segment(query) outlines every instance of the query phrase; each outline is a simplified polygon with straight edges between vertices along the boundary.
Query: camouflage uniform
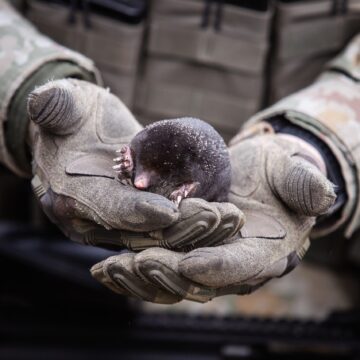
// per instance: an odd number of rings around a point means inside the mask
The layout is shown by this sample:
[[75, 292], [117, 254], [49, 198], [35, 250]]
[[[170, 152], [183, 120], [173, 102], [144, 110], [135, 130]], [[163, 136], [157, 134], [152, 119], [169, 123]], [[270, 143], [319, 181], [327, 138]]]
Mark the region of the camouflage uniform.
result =
[[[74, 64], [88, 72], [93, 74], [96, 82], [101, 83], [100, 76], [92, 61], [79, 54], [57, 44], [47, 37], [39, 35], [35, 28], [18, 15], [6, 1], [0, 0], [0, 30], [1, 34], [0, 45], [0, 61], [1, 77], [0, 100], [0, 161], [15, 173], [21, 176], [29, 176], [29, 172], [25, 169], [18, 165], [13, 156], [8, 150], [5, 129], [9, 108], [12, 101], [15, 95], [24, 84], [26, 80], [32, 76], [43, 66], [48, 63], [55, 62], [68, 62]], [[28, 122], [25, 118], [23, 123]]]

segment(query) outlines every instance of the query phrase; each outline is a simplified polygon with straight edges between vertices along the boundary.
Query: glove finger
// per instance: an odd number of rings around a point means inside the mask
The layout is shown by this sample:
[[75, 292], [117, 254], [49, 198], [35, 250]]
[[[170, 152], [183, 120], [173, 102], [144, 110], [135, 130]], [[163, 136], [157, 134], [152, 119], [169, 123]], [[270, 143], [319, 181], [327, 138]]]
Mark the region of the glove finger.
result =
[[296, 249], [289, 249], [282, 239], [277, 240], [273, 239], [259, 238], [239, 238], [230, 243], [215, 247], [210, 247], [196, 249], [186, 254], [179, 262], [178, 269], [180, 274], [195, 282], [209, 287], [222, 288], [230, 286], [245, 284], [253, 286], [263, 282], [274, 277], [281, 277], [293, 269], [300, 261], [304, 255], [309, 245], [308, 239], [304, 242]]
[[[100, 262], [94, 265], [90, 270], [91, 274], [96, 280], [104, 285], [112, 291], [121, 295], [130, 296], [132, 296], [132, 294], [122, 287], [113, 282], [106, 272], [103, 271], [106, 266], [105, 262], [111, 258], [108, 259]], [[109, 260], [112, 261], [114, 260]]]
[[175, 296], [175, 295], [155, 286], [144, 279], [140, 278], [134, 271], [134, 253], [125, 253], [108, 258], [104, 261], [94, 265], [91, 269], [92, 276], [97, 280], [110, 289], [118, 293], [139, 298], [146, 301], [162, 304], [172, 304], [182, 300], [182, 296]]
[[93, 190], [94, 195], [91, 200], [83, 198], [87, 206], [88, 217], [92, 218], [94, 213], [101, 217], [101, 220], [111, 228], [132, 231], [151, 231], [169, 226], [178, 220], [180, 214], [176, 206], [170, 201], [164, 197], [159, 195], [135, 189], [130, 186], [125, 186], [116, 181], [103, 182], [103, 179], [98, 179], [93, 183], [84, 182], [80, 188], [87, 187]]
[[184, 277], [179, 273], [178, 264], [184, 255], [181, 253], [177, 253], [166, 249], [158, 248], [151, 248], [140, 253], [135, 256], [135, 268], [138, 275], [146, 279], [157, 287], [163, 289], [176, 296], [189, 300], [204, 303], [216, 296], [216, 289], [208, 288], [195, 283]]
[[251, 293], [267, 282], [267, 280], [253, 284], [234, 284], [227, 286], [222, 286], [217, 288], [205, 286], [198, 283], [194, 282], [180, 274], [179, 267], [179, 262], [184, 255], [160, 248], [154, 248], [143, 251], [135, 256], [135, 264], [136, 272], [143, 278], [145, 278], [156, 286], [165, 289], [176, 296], [180, 296], [187, 300], [202, 303], [207, 302], [218, 296], [233, 294], [237, 294], [242, 295]]
[[[69, 185], [79, 189], [78, 193], [71, 196], [67, 196], [55, 193], [55, 191], [51, 189], [46, 190], [39, 177], [35, 176], [32, 182], [34, 192], [43, 204], [43, 197], [47, 192], [51, 193], [51, 199], [46, 199], [45, 203], [50, 201], [53, 206], [56, 206], [56, 216], [63, 218], [69, 218], [75, 213], [81, 218], [93, 221], [107, 228], [123, 229], [133, 231], [150, 231], [161, 228], [167, 227], [176, 221], [179, 216], [179, 211], [173, 203], [164, 197], [159, 195], [137, 190], [130, 187], [121, 185], [115, 180], [96, 177], [80, 177], [75, 180], [79, 183]], [[72, 202], [63, 207], [60, 201], [55, 201], [62, 197], [72, 199]], [[85, 197], [79, 195], [87, 193]]]
[[180, 220], [168, 228], [152, 233], [154, 237], [162, 240], [161, 247], [165, 247], [169, 248], [178, 249], [188, 246], [212, 233], [216, 229], [220, 222], [220, 214], [216, 206], [201, 199], [190, 198], [192, 199], [186, 199], [181, 202], [179, 209], [181, 213]]
[[229, 203], [210, 203], [202, 199], [190, 198], [182, 201], [179, 209], [181, 213], [179, 221], [168, 228], [158, 231], [152, 233], [152, 236], [160, 240], [157, 246], [173, 249], [191, 249], [195, 247], [219, 243], [238, 232], [244, 221], [243, 213], [235, 206]]
[[245, 220], [244, 214], [234, 205], [230, 203], [212, 203], [212, 205], [216, 206], [220, 214], [221, 218], [220, 222], [216, 229], [207, 236], [197, 241], [194, 245], [194, 247], [199, 247], [212, 246], [220, 244], [236, 235], [244, 224]]
[[[55, 194], [50, 188], [45, 192], [41, 189], [38, 183], [39, 178], [35, 177], [32, 182], [34, 191], [38, 196], [41, 205], [44, 211], [51, 221], [61, 228], [65, 235], [75, 241], [91, 245], [96, 245], [110, 247], [125, 247], [132, 248], [131, 244], [133, 244], [135, 249], [145, 248], [153, 246], [159, 246], [159, 240], [151, 238], [148, 233], [113, 230], [105, 230], [106, 226], [97, 215], [90, 209], [76, 200], [66, 196]], [[173, 204], [164, 198], [166, 206], [170, 204], [169, 210], [157, 206], [156, 210], [152, 207], [151, 202], [142, 202], [144, 203], [136, 208], [139, 209], [142, 205], [143, 213], [147, 212], [150, 218], [159, 218], [158, 227], [161, 221], [163, 225], [177, 218]]]

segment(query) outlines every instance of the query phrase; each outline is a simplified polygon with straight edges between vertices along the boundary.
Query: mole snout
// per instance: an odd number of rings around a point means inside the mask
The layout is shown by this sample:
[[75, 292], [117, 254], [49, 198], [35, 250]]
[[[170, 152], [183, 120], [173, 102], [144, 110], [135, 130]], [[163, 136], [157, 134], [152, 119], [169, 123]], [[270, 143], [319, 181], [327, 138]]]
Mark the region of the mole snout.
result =
[[156, 193], [165, 196], [179, 205], [183, 198], [192, 197], [199, 197], [209, 201], [226, 201], [230, 187], [231, 177], [231, 168], [229, 154], [225, 142], [212, 126], [201, 120], [193, 118], [181, 118], [158, 121], [146, 127], [135, 136], [130, 143], [117, 150], [117, 157], [113, 159], [117, 164], [113, 167], [117, 174], [118, 179], [123, 183], [132, 184], [135, 188]]
[[135, 178], [134, 182], [134, 186], [139, 189], [142, 190], [144, 190], [148, 188], [149, 186], [150, 178], [147, 176], [143, 174], [142, 175]]

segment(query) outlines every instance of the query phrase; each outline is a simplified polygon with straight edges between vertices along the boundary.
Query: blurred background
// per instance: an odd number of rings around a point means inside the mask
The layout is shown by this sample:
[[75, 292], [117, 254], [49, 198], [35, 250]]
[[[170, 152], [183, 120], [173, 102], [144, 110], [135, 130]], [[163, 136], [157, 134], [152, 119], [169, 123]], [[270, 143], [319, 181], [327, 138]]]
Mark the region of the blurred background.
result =
[[[118, 296], [103, 288], [92, 279], [88, 270], [93, 264], [111, 255], [110, 251], [77, 245], [66, 239], [45, 218], [33, 197], [28, 182], [19, 178], [0, 168], [0, 359], [129, 359], [233, 359], [292, 358], [360, 359], [360, 237], [358, 233], [349, 241], [335, 236], [314, 241], [304, 262], [286, 277], [272, 281], [251, 296], [222, 296], [204, 305], [184, 301], [177, 305], [160, 306]], [[160, 119], [191, 115], [208, 121], [228, 140], [236, 134], [243, 122], [256, 112], [289, 94], [310, 84], [326, 65], [360, 29], [360, 0], [84, 0], [20, 1], [12, 2], [40, 31], [62, 44], [92, 58], [100, 69], [106, 86], [123, 100], [143, 125]]]

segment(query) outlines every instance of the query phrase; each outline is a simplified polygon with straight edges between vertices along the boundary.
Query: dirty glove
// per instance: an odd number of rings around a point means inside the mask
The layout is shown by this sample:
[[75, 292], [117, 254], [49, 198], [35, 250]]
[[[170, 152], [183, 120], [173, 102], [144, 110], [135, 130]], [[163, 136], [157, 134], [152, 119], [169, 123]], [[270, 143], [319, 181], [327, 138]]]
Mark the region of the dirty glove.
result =
[[[242, 221], [242, 213], [232, 204], [213, 204], [197, 199], [191, 199], [181, 211], [170, 201], [159, 195], [138, 190], [130, 186], [123, 185], [115, 179], [115, 173], [112, 167], [116, 149], [127, 143], [141, 127], [121, 101], [105, 89], [84, 81], [74, 80], [56, 80], [38, 88], [30, 94], [28, 102], [28, 113], [32, 121], [31, 132], [31, 146], [33, 154], [33, 175], [32, 186], [44, 210], [51, 220], [71, 239], [85, 244], [105, 246], [119, 249], [125, 247], [138, 250], [154, 246], [163, 246], [174, 248], [215, 243], [237, 232]], [[173, 302], [172, 297], [161, 298], [166, 302]]]
[[[321, 171], [323, 165], [306, 146], [301, 146], [289, 136], [270, 134], [241, 140], [230, 148], [233, 171], [230, 201], [245, 213], [245, 224], [238, 235], [228, 239], [218, 246], [198, 248], [186, 253], [157, 248], [148, 249], [138, 254], [132, 253], [122, 254], [110, 258], [92, 267], [92, 275], [106, 285], [118, 289], [127, 288], [133, 295], [149, 301], [154, 301], [154, 291], [166, 291], [182, 298], [196, 301], [205, 302], [216, 296], [227, 294], [246, 294], [257, 288], [272, 278], [282, 276], [292, 270], [300, 261], [309, 246], [308, 237], [318, 215], [326, 213], [334, 202], [336, 197], [332, 185]], [[184, 200], [180, 207], [185, 206], [188, 200]]]

